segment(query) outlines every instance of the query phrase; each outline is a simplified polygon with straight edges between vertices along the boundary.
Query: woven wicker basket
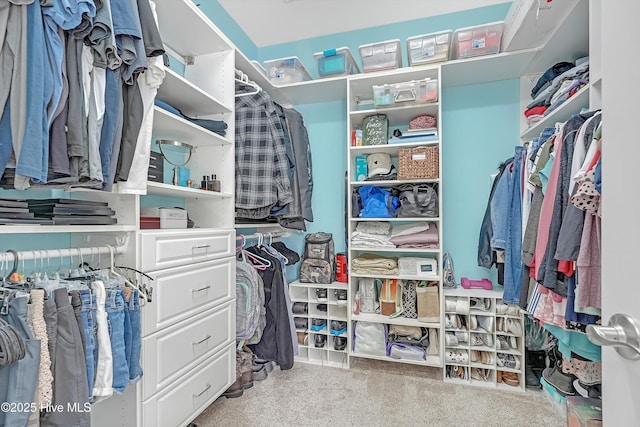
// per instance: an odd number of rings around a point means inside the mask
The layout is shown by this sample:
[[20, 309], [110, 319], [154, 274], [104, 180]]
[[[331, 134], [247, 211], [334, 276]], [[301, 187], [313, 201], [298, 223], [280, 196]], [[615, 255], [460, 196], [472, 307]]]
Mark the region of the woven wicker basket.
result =
[[398, 155], [398, 180], [423, 179], [421, 178], [430, 179], [439, 178], [439, 146], [425, 146], [406, 149], [400, 149]]

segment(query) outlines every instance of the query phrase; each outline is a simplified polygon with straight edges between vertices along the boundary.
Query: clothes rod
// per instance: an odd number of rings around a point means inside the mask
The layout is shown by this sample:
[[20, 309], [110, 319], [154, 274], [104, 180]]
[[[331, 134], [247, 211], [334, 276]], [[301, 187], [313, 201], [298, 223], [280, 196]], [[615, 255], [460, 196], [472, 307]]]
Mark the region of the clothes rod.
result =
[[92, 256], [110, 254], [120, 254], [125, 252], [126, 246], [97, 246], [95, 247], [67, 248], [57, 249], [39, 249], [29, 250], [0, 252], [0, 257], [2, 257], [3, 261], [10, 262], [14, 262], [14, 255], [16, 253], [19, 261], [40, 260], [44, 258], [54, 259], [58, 258], [75, 257], [89, 257], [90, 260]]
[[282, 231], [273, 231], [269, 232], [258, 232], [250, 234], [236, 234], [236, 241], [256, 240], [265, 239], [276, 239], [287, 236], [289, 233]]

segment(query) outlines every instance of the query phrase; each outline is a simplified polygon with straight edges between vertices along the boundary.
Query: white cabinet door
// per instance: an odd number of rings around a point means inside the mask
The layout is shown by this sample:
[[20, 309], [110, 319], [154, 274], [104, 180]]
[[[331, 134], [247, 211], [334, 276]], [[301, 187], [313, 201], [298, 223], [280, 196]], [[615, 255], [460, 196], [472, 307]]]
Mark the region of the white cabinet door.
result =
[[[621, 0], [613, 2], [602, 1], [602, 63], [603, 161], [602, 284], [602, 323], [606, 325], [613, 314], [626, 313], [640, 323], [640, 287], [638, 283], [638, 262], [640, 258], [640, 226], [638, 222], [638, 208], [637, 193], [634, 188], [640, 157], [636, 112], [640, 91], [637, 85], [628, 82], [629, 70], [637, 69], [638, 58], [636, 53], [622, 48], [630, 35], [629, 31], [637, 26], [636, 19], [640, 14], [640, 3], [636, 0]], [[640, 426], [640, 407], [637, 400], [640, 395], [640, 360], [632, 361], [623, 358], [611, 347], [602, 347], [603, 369], [603, 409], [604, 425], [615, 426]]]

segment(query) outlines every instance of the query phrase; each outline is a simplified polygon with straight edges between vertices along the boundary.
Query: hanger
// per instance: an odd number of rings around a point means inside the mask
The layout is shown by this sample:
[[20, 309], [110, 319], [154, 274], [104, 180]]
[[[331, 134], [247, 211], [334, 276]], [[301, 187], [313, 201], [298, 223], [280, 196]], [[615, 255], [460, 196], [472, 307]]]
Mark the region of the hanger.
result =
[[134, 289], [138, 290], [139, 294], [144, 297], [140, 299], [140, 306], [144, 306], [146, 302], [149, 302], [149, 295], [145, 292], [123, 275], [119, 274], [116, 270], [114, 255], [115, 251], [113, 245], [106, 245], [109, 249], [110, 253], [110, 274], [114, 276], [119, 277], [123, 279], [126, 285]]
[[253, 95], [258, 93], [263, 90], [258, 84], [248, 78], [246, 74], [240, 70], [236, 69], [235, 72], [235, 81], [240, 84], [248, 87], [254, 89], [246, 92], [237, 93], [235, 96], [236, 98], [246, 96]]

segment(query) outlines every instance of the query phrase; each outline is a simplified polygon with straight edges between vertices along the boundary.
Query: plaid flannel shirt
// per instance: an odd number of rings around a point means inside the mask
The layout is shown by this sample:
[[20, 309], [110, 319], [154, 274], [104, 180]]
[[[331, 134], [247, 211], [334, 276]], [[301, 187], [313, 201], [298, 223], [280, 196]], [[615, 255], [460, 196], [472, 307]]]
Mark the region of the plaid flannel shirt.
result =
[[237, 217], [260, 219], [268, 217], [271, 209], [277, 202], [281, 207], [293, 201], [291, 186], [287, 170], [291, 167], [286, 151], [284, 130], [272, 100], [266, 92], [261, 91], [256, 94], [236, 97], [235, 122], [235, 143], [236, 213]]

